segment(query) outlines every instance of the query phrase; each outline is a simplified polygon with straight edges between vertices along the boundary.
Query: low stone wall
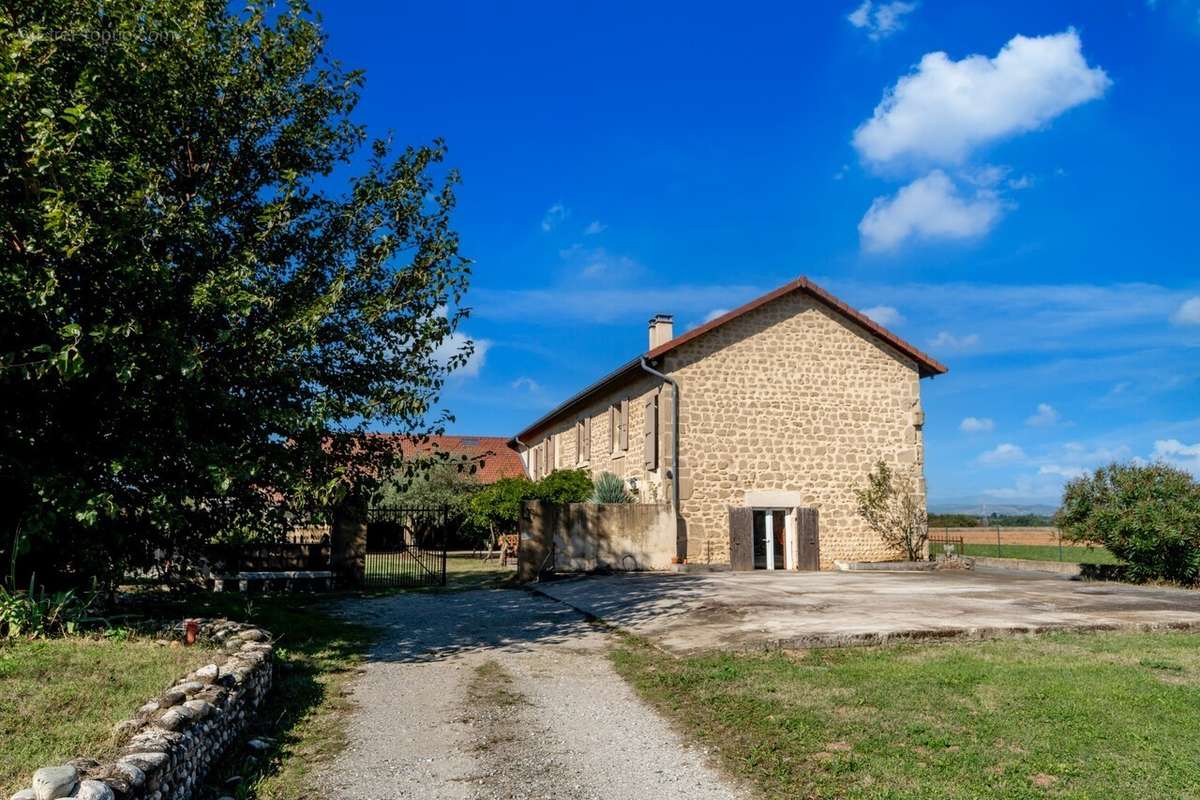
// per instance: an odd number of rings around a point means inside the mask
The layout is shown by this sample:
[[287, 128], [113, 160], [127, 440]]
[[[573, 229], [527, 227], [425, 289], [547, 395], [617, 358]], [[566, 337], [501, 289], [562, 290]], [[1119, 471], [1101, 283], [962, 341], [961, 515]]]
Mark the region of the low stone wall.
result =
[[605, 568], [617, 571], [664, 570], [669, 568], [678, 551], [678, 533], [675, 517], [670, 505], [621, 503], [607, 504], [556, 504], [529, 500], [523, 507], [518, 555], [518, 575], [521, 580], [533, 580], [539, 571], [552, 568], [557, 572], [581, 572]]
[[268, 633], [261, 629], [225, 620], [199, 621], [199, 637], [221, 643], [224, 654], [191, 673], [140, 708], [134, 717], [117, 724], [115, 732], [127, 742], [114, 763], [102, 763], [86, 758], [75, 759], [64, 765], [44, 768], [34, 774], [31, 787], [12, 796], [11, 800], [56, 800], [63, 797], [78, 800], [187, 800], [201, 787], [210, 768], [235, 744], [271, 687], [273, 650]]

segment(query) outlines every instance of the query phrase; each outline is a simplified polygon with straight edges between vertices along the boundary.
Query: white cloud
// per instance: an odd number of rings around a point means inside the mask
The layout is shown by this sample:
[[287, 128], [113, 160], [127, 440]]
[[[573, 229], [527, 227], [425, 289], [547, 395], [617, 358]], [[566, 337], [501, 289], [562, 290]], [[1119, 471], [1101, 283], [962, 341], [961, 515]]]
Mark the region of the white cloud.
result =
[[872, 41], [877, 41], [893, 34], [903, 28], [903, 18], [917, 8], [916, 2], [887, 2], [876, 5], [870, 0], [865, 0], [846, 18], [855, 27], [864, 30]]
[[1200, 325], [1200, 295], [1186, 299], [1172, 315], [1172, 321], [1180, 325]]
[[544, 232], [548, 232], [552, 230], [560, 223], [566, 219], [570, 214], [569, 210], [560, 202], [558, 202], [549, 207], [542, 218], [541, 224], [541, 228]]
[[1083, 476], [1087, 471], [1079, 467], [1066, 466], [1055, 464], [1044, 464], [1039, 469], [1039, 475], [1048, 475], [1057, 476], [1068, 480]]
[[980, 418], [969, 416], [962, 420], [959, 427], [961, 431], [969, 433], [990, 432], [994, 430], [995, 424], [993, 419], [989, 418]]
[[969, 349], [978, 345], [980, 341], [980, 337], [975, 333], [959, 336], [947, 331], [942, 330], [930, 342], [930, 347], [946, 350], [964, 350]]
[[593, 279], [602, 277], [611, 281], [626, 281], [635, 277], [643, 272], [642, 266], [634, 259], [628, 256], [610, 253], [603, 247], [589, 248], [579, 244], [575, 244], [570, 247], [559, 251], [560, 257], [572, 267], [576, 269], [581, 277]]
[[972, 196], [964, 196], [942, 170], [935, 170], [900, 189], [895, 196], [876, 198], [858, 225], [862, 247], [869, 252], [886, 252], [895, 250], [908, 241], [960, 240], [977, 238], [987, 233], [1000, 218], [1004, 205], [995, 192], [985, 188], [976, 189]]
[[991, 450], [985, 452], [977, 458], [980, 463], [992, 465], [1012, 463], [1026, 460], [1026, 455], [1022, 448], [1014, 444], [1008, 443], [1004, 443]]
[[1187, 471], [1200, 478], [1200, 442], [1191, 445], [1187, 445], [1177, 439], [1155, 440], [1153, 458]]
[[1072, 28], [1062, 33], [1038, 37], [1014, 36], [993, 59], [977, 54], [953, 62], [944, 51], [925, 54], [913, 73], [905, 76], [889, 89], [869, 120], [858, 126], [852, 142], [864, 160], [881, 165], [907, 158], [936, 163], [961, 164], [975, 148], [1011, 135], [1039, 129], [1070, 108], [1102, 96], [1112, 82], [1100, 67], [1089, 67], [1083, 56], [1079, 35]]
[[890, 306], [880, 305], [861, 310], [862, 313], [877, 323], [885, 326], [898, 325], [904, 322], [904, 316], [895, 308]]
[[607, 229], [608, 225], [597, 220], [593, 220], [583, 231], [583, 235], [595, 235], [600, 233]]
[[708, 312], [703, 319], [703, 323], [708, 323], [729, 312], [730, 309], [726, 308], [717, 308]]
[[1060, 414], [1054, 407], [1047, 403], [1038, 404], [1036, 413], [1025, 420], [1026, 425], [1034, 427], [1046, 427], [1054, 425], [1060, 421]]
[[492, 344], [491, 340], [483, 339], [471, 339], [464, 333], [456, 331], [449, 334], [434, 351], [433, 356], [435, 360], [444, 365], [449, 363], [450, 359], [462, 351], [469, 342], [473, 343], [473, 350], [464, 363], [452, 371], [451, 375], [455, 377], [477, 377], [486, 362], [486, 355]]
[[518, 390], [525, 390], [532, 394], [539, 393], [542, 389], [541, 385], [530, 377], [521, 376], [511, 383], [512, 388]]

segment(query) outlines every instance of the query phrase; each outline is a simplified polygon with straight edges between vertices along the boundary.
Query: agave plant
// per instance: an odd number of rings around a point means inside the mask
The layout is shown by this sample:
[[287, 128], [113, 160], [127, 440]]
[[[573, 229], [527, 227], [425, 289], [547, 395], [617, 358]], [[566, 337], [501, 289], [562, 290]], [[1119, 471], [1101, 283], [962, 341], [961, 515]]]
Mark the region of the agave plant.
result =
[[606, 503], [633, 503], [633, 498], [627, 489], [623, 480], [610, 472], [603, 472], [594, 480], [594, 490], [590, 501], [597, 504]]

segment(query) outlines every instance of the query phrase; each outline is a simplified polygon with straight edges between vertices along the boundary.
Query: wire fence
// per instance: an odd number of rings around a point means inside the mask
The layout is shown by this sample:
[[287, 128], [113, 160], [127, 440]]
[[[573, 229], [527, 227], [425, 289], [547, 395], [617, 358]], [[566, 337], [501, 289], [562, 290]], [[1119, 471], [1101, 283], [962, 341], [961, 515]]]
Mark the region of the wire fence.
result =
[[943, 555], [951, 555], [1065, 562], [1087, 564], [1115, 564], [1119, 562], [1112, 554], [1101, 546], [1064, 540], [1058, 528], [1024, 528], [989, 526], [991, 527], [930, 529], [929, 543], [930, 559]]

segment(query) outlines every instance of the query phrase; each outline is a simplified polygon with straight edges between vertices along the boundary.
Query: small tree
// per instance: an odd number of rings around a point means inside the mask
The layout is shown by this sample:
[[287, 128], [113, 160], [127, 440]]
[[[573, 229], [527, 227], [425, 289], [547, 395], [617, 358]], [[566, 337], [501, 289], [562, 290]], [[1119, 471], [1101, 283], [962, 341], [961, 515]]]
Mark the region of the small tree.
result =
[[1191, 585], [1200, 580], [1200, 484], [1186, 472], [1164, 464], [1137, 465], [1113, 463], [1068, 483], [1055, 521], [1066, 539], [1077, 542], [1102, 544], [1118, 558], [1127, 563], [1126, 574], [1132, 580], [1168, 580]]
[[627, 489], [625, 483], [621, 478], [609, 472], [602, 472], [594, 482], [594, 491], [590, 501], [597, 504], [606, 503], [633, 503], [633, 498]]
[[497, 480], [472, 496], [469, 502], [469, 509], [472, 523], [480, 529], [488, 531], [493, 542], [500, 535], [515, 532], [519, 523], [521, 507], [525, 500], [533, 497], [535, 484], [524, 477], [511, 477]]
[[881, 459], [868, 476], [866, 486], [855, 491], [858, 512], [889, 547], [901, 552], [908, 561], [924, 559], [928, 535], [928, 516], [924, 505], [920, 500], [909, 477], [895, 473]]

